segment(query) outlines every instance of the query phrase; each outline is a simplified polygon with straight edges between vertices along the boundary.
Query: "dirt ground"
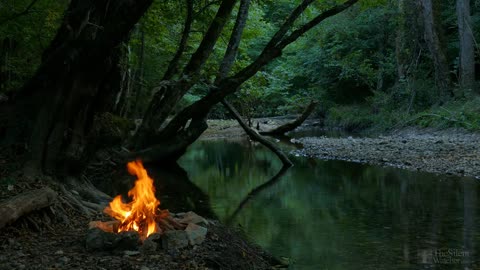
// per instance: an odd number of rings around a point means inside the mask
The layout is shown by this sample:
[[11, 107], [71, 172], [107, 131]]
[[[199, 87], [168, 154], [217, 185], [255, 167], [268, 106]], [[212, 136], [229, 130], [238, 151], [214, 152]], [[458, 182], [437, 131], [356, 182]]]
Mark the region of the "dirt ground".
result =
[[[85, 237], [87, 233], [89, 221], [103, 219], [102, 214], [88, 218], [80, 215], [71, 209], [67, 210], [67, 215], [62, 217], [53, 214], [56, 208], [51, 208], [33, 213], [0, 230], [0, 270], [21, 269], [139, 269], [143, 270], [154, 269], [275, 269], [275, 265], [281, 266], [276, 260], [257, 246], [246, 241], [243, 236], [242, 232], [228, 228], [216, 221], [210, 220], [206, 239], [202, 244], [177, 250], [161, 250], [153, 254], [132, 253], [88, 252], [85, 247]], [[27, 185], [2, 185], [1, 200], [7, 199], [20, 191], [40, 187], [40, 183]], [[42, 223], [46, 218], [50, 220], [47, 225]]]
[[[85, 247], [85, 241], [89, 222], [95, 220], [103, 220], [107, 217], [101, 212], [93, 216], [87, 217], [78, 213], [77, 209], [65, 205], [65, 197], [59, 195], [57, 200], [53, 206], [29, 214], [21, 218], [12, 224], [0, 229], [0, 270], [23, 269], [126, 269], [157, 270], [164, 269], [268, 269], [286, 268], [282, 264], [256, 245], [250, 242], [241, 231], [227, 227], [214, 220], [209, 219], [208, 231], [205, 241], [199, 245], [185, 247], [181, 249], [167, 250], [162, 249], [152, 254], [133, 253], [89, 252]], [[17, 172], [19, 167], [12, 155], [4, 155], [9, 152], [0, 152], [0, 204], [5, 200], [26, 191], [44, 187], [48, 185], [59, 194], [61, 193], [56, 185], [50, 181], [23, 179]]]

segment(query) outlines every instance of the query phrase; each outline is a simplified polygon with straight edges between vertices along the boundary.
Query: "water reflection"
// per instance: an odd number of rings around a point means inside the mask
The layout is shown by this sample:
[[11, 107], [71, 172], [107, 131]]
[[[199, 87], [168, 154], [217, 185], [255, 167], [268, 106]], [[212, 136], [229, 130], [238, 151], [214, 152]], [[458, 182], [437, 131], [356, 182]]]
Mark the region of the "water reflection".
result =
[[271, 185], [252, 196], [246, 196], [276, 174], [282, 166], [276, 157], [262, 147], [248, 143], [211, 141], [195, 143], [180, 163], [189, 174], [189, 178], [205, 193], [209, 196], [211, 205], [216, 215], [224, 222], [233, 217], [232, 223], [240, 226], [258, 243], [277, 256], [287, 256], [294, 262], [291, 269], [466, 269], [467, 265], [475, 269], [479, 267], [478, 252], [480, 236], [476, 229], [479, 220], [477, 198], [480, 186], [475, 180], [439, 176], [337, 161], [322, 161], [303, 158], [293, 158], [295, 165]]

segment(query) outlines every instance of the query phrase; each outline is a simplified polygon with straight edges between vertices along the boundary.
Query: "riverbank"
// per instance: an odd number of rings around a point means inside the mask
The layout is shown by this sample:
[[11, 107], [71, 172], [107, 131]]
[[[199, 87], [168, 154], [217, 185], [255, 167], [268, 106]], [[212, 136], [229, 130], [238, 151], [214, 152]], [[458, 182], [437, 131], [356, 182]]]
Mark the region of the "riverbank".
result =
[[389, 166], [411, 170], [453, 175], [475, 177], [480, 179], [480, 134], [470, 133], [460, 129], [453, 129], [438, 131], [430, 130], [407, 129], [394, 134], [369, 138], [359, 138], [351, 137], [343, 138], [309, 137], [293, 140], [302, 144], [305, 148], [292, 152], [296, 154], [323, 159], [334, 159], [385, 166]]
[[[480, 178], [480, 134], [462, 129], [446, 129], [440, 130], [429, 128], [420, 129], [416, 128], [407, 128], [385, 135], [379, 135], [368, 137], [347, 136], [343, 137], [311, 137], [293, 138], [292, 142], [302, 144], [303, 148], [292, 152], [293, 154], [323, 159], [340, 160], [384, 166], [388, 166], [417, 171], [421, 171], [451, 175], [464, 176]], [[247, 135], [235, 120], [209, 120], [209, 129], [202, 135], [201, 140], [223, 139], [232, 140], [246, 139]], [[253, 120], [254, 128], [258, 122], [261, 130], [272, 129], [296, 118], [292, 117], [258, 118]], [[318, 124], [313, 120], [308, 119], [299, 129], [305, 131], [315, 128]]]

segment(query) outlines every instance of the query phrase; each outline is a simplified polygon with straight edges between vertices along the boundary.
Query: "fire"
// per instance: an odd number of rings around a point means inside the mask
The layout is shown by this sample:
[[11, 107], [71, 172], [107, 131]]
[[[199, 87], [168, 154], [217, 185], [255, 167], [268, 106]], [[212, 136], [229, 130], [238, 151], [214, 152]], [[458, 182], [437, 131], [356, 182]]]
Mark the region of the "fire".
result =
[[128, 203], [124, 203], [122, 200], [121, 195], [116, 196], [106, 209], [103, 211], [118, 220], [120, 224], [118, 228], [118, 232], [129, 231], [137, 231], [143, 240], [153, 233], [162, 231], [157, 224], [157, 219], [165, 217], [165, 212], [168, 216], [168, 211], [166, 212], [159, 210], [160, 201], [155, 196], [155, 192], [154, 181], [149, 176], [141, 161], [128, 162], [127, 166], [129, 173], [138, 177], [133, 188], [127, 193], [132, 200]]

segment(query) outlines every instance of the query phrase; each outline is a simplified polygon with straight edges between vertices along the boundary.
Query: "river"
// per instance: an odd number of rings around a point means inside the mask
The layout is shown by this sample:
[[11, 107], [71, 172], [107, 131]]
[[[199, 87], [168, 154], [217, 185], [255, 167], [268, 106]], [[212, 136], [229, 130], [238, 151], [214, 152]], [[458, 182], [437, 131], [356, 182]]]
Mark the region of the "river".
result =
[[[273, 154], [261, 146], [247, 142], [214, 141], [200, 141], [194, 144], [180, 162], [192, 182], [209, 197], [210, 206], [216, 216], [222, 221], [241, 228], [252, 241], [258, 244], [274, 255], [289, 261], [292, 269], [468, 269], [479, 269], [478, 251], [480, 247], [478, 195], [480, 183], [474, 179], [438, 175], [338, 161], [326, 161], [301, 157], [292, 157], [295, 166], [273, 181], [268, 181], [279, 171], [281, 164]], [[294, 146], [284, 146], [286, 151]]]

